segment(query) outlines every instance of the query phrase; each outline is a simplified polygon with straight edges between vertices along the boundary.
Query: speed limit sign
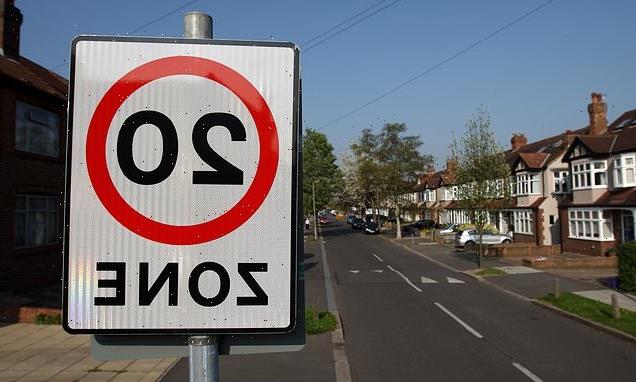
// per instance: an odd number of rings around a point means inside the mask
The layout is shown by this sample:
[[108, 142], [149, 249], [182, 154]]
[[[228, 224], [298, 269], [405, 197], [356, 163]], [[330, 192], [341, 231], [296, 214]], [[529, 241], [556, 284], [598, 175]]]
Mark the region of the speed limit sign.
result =
[[299, 57], [297, 48], [291, 43], [93, 37], [76, 37], [72, 46], [67, 163], [64, 264], [64, 328], [71, 333], [229, 333], [288, 332], [294, 328], [296, 315], [296, 243], [298, 239], [298, 141]]

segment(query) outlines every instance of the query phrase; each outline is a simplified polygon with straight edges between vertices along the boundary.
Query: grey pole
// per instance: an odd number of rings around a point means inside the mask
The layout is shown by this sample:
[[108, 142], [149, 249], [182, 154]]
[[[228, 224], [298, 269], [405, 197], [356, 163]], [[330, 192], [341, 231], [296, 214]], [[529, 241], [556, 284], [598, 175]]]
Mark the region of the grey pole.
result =
[[[190, 382], [218, 382], [219, 379], [218, 352], [217, 336], [191, 336], [188, 338], [189, 354], [189, 378]], [[212, 29], [213, 25], [211, 16], [200, 12], [189, 12], [184, 15], [184, 37], [189, 38], [208, 39], [212, 39]]]
[[315, 184], [317, 180], [312, 181], [312, 193], [313, 205], [314, 225], [314, 239], [318, 241], [317, 226], [318, 222], [317, 219], [317, 215], [315, 199]]

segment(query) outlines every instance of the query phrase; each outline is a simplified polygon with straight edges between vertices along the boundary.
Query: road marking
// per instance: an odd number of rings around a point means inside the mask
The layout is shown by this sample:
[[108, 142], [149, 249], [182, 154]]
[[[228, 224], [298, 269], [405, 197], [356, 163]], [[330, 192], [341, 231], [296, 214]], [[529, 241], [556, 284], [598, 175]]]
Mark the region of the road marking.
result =
[[446, 277], [449, 284], [463, 284], [464, 282], [464, 281], [450, 277]]
[[417, 291], [421, 293], [422, 291], [421, 289], [414, 284], [404, 275], [400, 272], [393, 268], [389, 265], [387, 265], [388, 268], [402, 277], [407, 283], [409, 285], [415, 289]]
[[438, 283], [437, 281], [423, 276], [421, 277], [421, 281], [423, 284]]
[[351, 270], [348, 272], [356, 274], [360, 272], [359, 270]]
[[373, 255], [378, 261], [383, 262], [384, 262], [383, 259], [378, 256], [379, 255], [374, 254]]
[[374, 272], [379, 273], [383, 273], [383, 270], [371, 270]]
[[522, 365], [518, 363], [513, 362], [513, 366], [519, 370], [524, 374], [530, 379], [535, 382], [544, 382], [539, 377], [534, 374], [529, 370]]
[[483, 336], [478, 332], [467, 324], [454, 314], [446, 308], [436, 301], [434, 304], [461, 325], [468, 331], [472, 334], [478, 338], [483, 338]]

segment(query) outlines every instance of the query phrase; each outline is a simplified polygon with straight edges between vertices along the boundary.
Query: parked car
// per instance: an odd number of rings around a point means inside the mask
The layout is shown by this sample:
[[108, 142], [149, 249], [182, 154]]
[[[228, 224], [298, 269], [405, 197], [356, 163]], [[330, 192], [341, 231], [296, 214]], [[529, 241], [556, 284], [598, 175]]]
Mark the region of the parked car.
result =
[[450, 223], [452, 224], [448, 224], [441, 229], [439, 233], [442, 234], [451, 234], [455, 232], [458, 226], [457, 224], [454, 224]]
[[329, 219], [325, 216], [321, 216], [317, 218], [319, 219], [318, 220], [319, 224], [325, 225], [330, 223]]
[[430, 228], [435, 228], [436, 223], [432, 220], [418, 220], [413, 223], [413, 226], [419, 229]]
[[351, 227], [353, 229], [362, 229], [364, 224], [364, 223], [363, 219], [358, 218], [354, 218], [352, 222]]
[[403, 236], [419, 236], [420, 232], [419, 229], [412, 224], [408, 224], [406, 225], [402, 225], [401, 227], [401, 231]]
[[380, 228], [378, 224], [375, 222], [370, 221], [363, 224], [362, 230], [363, 234], [377, 234], [380, 232]]
[[356, 218], [355, 215], [348, 215], [346, 218], [347, 225], [348, 224], [352, 224], [354, 219]]
[[[480, 235], [477, 230], [473, 229], [474, 230], [467, 230], [458, 232], [455, 237], [455, 248], [464, 248], [467, 246], [471, 246], [479, 243]], [[483, 238], [483, 244], [489, 245], [498, 244], [507, 244], [512, 242], [511, 237], [506, 235], [494, 234], [484, 232], [482, 236]]]

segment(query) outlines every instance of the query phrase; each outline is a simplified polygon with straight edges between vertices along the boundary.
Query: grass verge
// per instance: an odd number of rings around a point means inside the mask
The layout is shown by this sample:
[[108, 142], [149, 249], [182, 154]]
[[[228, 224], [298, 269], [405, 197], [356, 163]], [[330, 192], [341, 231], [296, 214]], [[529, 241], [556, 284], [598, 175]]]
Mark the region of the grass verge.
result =
[[612, 315], [612, 307], [613, 306], [589, 299], [570, 293], [564, 293], [557, 299], [551, 294], [540, 299], [543, 301], [549, 303], [559, 308], [582, 317], [592, 320], [634, 336], [636, 336], [636, 313], [625, 309], [620, 309], [621, 317], [615, 320]]
[[476, 272], [475, 275], [481, 276], [484, 277], [501, 275], [505, 275], [507, 273], [499, 269], [493, 268], [486, 268]]
[[317, 312], [313, 309], [309, 308], [305, 310], [306, 334], [311, 335], [334, 331], [336, 327], [336, 319], [334, 315], [327, 311]]

